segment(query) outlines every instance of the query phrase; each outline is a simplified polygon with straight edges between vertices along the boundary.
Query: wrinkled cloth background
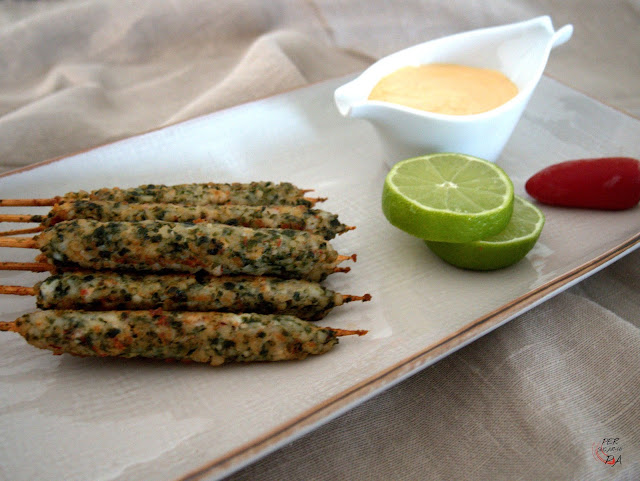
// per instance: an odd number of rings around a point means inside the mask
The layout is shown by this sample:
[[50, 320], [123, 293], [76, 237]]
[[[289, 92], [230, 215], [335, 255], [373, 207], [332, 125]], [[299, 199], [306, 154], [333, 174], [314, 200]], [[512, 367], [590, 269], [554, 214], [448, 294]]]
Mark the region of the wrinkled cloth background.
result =
[[[400, 3], [389, 0], [217, 0], [140, 0], [133, 2], [99, 0], [4, 1], [0, 1], [0, 173], [305, 85], [359, 71], [378, 58], [406, 46], [459, 31], [507, 23], [550, 13], [556, 27], [573, 22], [575, 29], [572, 41], [553, 52], [545, 73], [631, 115], [640, 116], [640, 0], [486, 0], [412, 0]], [[635, 252], [585, 281], [400, 384], [229, 477], [234, 480], [436, 479], [559, 480], [640, 480], [640, 251]], [[591, 446], [605, 437], [618, 437], [624, 448], [622, 463], [611, 468], [593, 460]]]

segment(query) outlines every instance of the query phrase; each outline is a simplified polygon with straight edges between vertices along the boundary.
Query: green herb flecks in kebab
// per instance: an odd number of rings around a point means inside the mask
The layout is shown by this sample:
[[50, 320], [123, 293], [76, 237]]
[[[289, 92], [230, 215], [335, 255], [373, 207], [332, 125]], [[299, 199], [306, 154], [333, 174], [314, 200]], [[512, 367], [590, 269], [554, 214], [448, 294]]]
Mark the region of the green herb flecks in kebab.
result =
[[55, 204], [47, 216], [33, 216], [26, 221], [41, 222], [45, 228], [59, 222], [78, 219], [90, 219], [103, 222], [114, 221], [136, 222], [147, 220], [155, 220], [169, 222], [194, 223], [207, 222], [254, 228], [278, 228], [308, 231], [322, 236], [327, 240], [354, 228], [345, 225], [340, 222], [337, 215], [318, 209], [314, 209], [301, 205], [278, 205], [264, 206], [242, 205], [205, 205], [153, 204], [80, 200]]
[[113, 202], [144, 203], [170, 203], [186, 205], [234, 204], [245, 205], [304, 205], [310, 207], [317, 199], [309, 199], [304, 197], [308, 191], [299, 188], [288, 182], [278, 183], [261, 181], [248, 183], [202, 183], [171, 185], [149, 184], [131, 188], [104, 188], [88, 192], [67, 193], [62, 199], [66, 200], [79, 199], [99, 200]]
[[45, 230], [34, 239], [34, 246], [40, 249], [49, 263], [58, 266], [75, 266], [87, 269], [107, 270], [126, 269], [141, 271], [177, 271], [194, 273], [203, 270], [213, 275], [265, 275], [321, 281], [332, 273], [349, 269], [336, 267], [341, 262], [350, 258], [355, 260], [355, 256], [340, 256], [326, 240], [320, 236], [306, 232], [286, 229], [254, 229], [215, 224], [193, 224], [152, 221], [130, 222], [101, 222], [81, 219], [59, 223]]
[[351, 335], [364, 335], [366, 331], [350, 331], [317, 326], [292, 316], [203, 312], [126, 311], [91, 312], [85, 311], [45, 310], [24, 315], [12, 322], [0, 322], [0, 331], [13, 331], [23, 336], [28, 343], [36, 347], [50, 350], [57, 354], [66, 353], [79, 356], [118, 357], [131, 358], [137, 357], [191, 361], [218, 365], [228, 362], [274, 361], [304, 359], [309, 355], [322, 354], [328, 351], [338, 343], [338, 336]]
[[178, 274], [156, 275], [145, 275], [110, 272], [66, 272], [49, 277], [32, 288], [23, 288], [23, 295], [36, 295], [36, 304], [40, 309], [117, 310], [143, 310], [161, 308], [166, 311], [194, 311], [245, 312], [293, 315], [302, 319], [315, 321], [324, 317], [335, 307], [354, 301], [368, 301], [371, 295], [357, 296], [340, 294], [318, 283], [310, 281], [259, 276], [236, 276], [218, 277], [207, 275], [186, 275]]

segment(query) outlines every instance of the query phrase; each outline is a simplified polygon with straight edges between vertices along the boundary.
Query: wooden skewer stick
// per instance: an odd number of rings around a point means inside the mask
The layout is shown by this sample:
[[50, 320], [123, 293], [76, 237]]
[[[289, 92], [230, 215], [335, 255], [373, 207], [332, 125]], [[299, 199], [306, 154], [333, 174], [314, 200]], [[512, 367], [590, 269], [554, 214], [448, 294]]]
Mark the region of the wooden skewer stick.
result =
[[362, 336], [367, 334], [369, 330], [346, 330], [342, 329], [328, 328], [330, 329], [338, 336], [344, 336], [355, 335]]
[[[0, 199], [0, 207], [32, 206], [53, 206], [58, 203], [63, 199], [60, 197], [53, 197], [55, 198], [41, 199]], [[316, 203], [325, 201], [328, 199], [325, 197], [318, 197], [314, 198], [310, 197], [303, 197], [303, 199], [315, 205]]]
[[0, 199], [0, 206], [12, 207], [17, 206], [52, 206], [59, 202], [61, 198], [59, 197], [53, 197], [55, 198], [41, 199]]
[[[0, 247], [19, 248], [25, 248], [38, 249], [38, 241], [34, 238], [25, 238], [27, 239], [12, 237], [5, 237], [7, 238], [0, 237]], [[339, 263], [350, 259], [355, 262], [357, 258], [356, 253], [349, 256], [342, 255], [336, 256]], [[2, 267], [2, 264], [8, 265], [12, 263], [0, 263], [0, 270], [34, 270], [31, 268], [25, 268], [21, 269], [16, 267], [16, 268], [11, 269], [7, 267]], [[350, 267], [335, 267], [333, 271], [335, 273], [341, 272], [346, 273], [350, 271]], [[51, 270], [51, 266], [46, 269], [40, 269], [40, 271], [45, 270]], [[41, 260], [41, 256], [38, 256], [38, 260]]]
[[[8, 237], [6, 238], [0, 238], [0, 247], [17, 248], [27, 248], [38, 249], [38, 244], [36, 238], [20, 238]], [[338, 262], [343, 262], [347, 260], [351, 260], [356, 262], [357, 258], [357, 254], [350, 255], [338, 255], [337, 258]]]
[[41, 215], [21, 214], [0, 214], [0, 222], [22, 223], [41, 222], [46, 217]]
[[309, 202], [313, 205], [314, 205], [317, 203], [326, 201], [329, 198], [325, 197], [319, 197], [315, 198], [307, 197], [303, 197], [303, 199]]
[[[43, 272], [47, 271], [54, 272], [56, 269], [56, 267], [52, 265], [45, 262], [36, 262], [32, 263], [24, 262], [0, 262], [0, 271], [5, 270], [18, 270], [22, 271]], [[347, 273], [352, 269], [349, 267], [337, 267], [332, 271], [335, 273]]]
[[0, 294], [12, 295], [27, 296], [36, 296], [36, 289], [32, 287], [22, 286], [6, 286], [0, 285]]
[[47, 263], [41, 262], [0, 262], [0, 271], [5, 270], [11, 270], [9, 271], [17, 270], [21, 271], [42, 272], [51, 272], [55, 271], [55, 266]]
[[0, 238], [0, 247], [19, 248], [26, 248], [37, 249], [38, 247], [37, 241], [33, 238], [1, 237]]
[[333, 270], [334, 273], [347, 273], [352, 269], [349, 267], [335, 267]]
[[40, 232], [44, 230], [44, 227], [40, 226], [37, 226], [37, 227], [22, 229], [11, 230], [0, 232], [0, 237], [16, 235], [20, 235]]
[[[346, 302], [361, 301], [366, 302], [371, 300], [372, 296], [370, 294], [366, 294], [362, 296], [348, 295], [343, 295], [343, 302], [348, 303]], [[1, 285], [0, 288], [2, 287]]]
[[[367, 334], [369, 330], [347, 330], [343, 329], [327, 328], [334, 332], [339, 337], [345, 336], [354, 335], [362, 336]], [[0, 331], [17, 331], [17, 326], [14, 320], [10, 322], [0, 322]]]
[[[33, 296], [37, 295], [36, 289], [33, 287], [24, 286], [20, 286], [0, 285], [0, 295], [10, 295], [29, 296]], [[356, 301], [361, 301], [366, 302], [371, 300], [371, 294], [365, 294], [364, 296], [360, 296], [344, 294], [342, 295], [344, 303]]]
[[[44, 221], [47, 216], [42, 215], [20, 214], [0, 214], [0, 223], [4, 222], [11, 223], [40, 223]], [[14, 230], [0, 232], [0, 236], [14, 235], [39, 232], [45, 229], [41, 226], [30, 229]], [[345, 226], [343, 230], [348, 231], [355, 230], [357, 226]], [[193, 223], [204, 223], [209, 221], [202, 219], [195, 219]]]

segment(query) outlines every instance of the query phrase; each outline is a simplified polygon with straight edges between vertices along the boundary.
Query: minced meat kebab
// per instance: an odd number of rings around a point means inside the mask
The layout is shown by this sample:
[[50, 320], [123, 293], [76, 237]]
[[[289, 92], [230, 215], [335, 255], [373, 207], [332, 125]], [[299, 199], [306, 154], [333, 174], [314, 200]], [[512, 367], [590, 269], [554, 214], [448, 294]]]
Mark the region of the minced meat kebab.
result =
[[152, 221], [130, 222], [101, 222], [83, 219], [60, 222], [48, 228], [34, 238], [34, 246], [40, 249], [49, 263], [59, 266], [74, 266], [90, 269], [104, 270], [129, 269], [140, 271], [155, 271], [168, 270], [194, 273], [203, 270], [214, 275], [246, 274], [251, 275], [272, 275], [285, 278], [296, 278], [318, 281], [325, 279], [327, 275], [340, 270], [336, 265], [349, 257], [339, 255], [323, 237], [303, 231], [284, 229], [254, 229], [217, 224], [195, 224]]
[[64, 202], [54, 205], [48, 215], [22, 216], [30, 222], [41, 222], [45, 228], [62, 221], [73, 220], [82, 218], [102, 221], [119, 221], [134, 222], [148, 220], [189, 223], [196, 222], [218, 223], [253, 228], [278, 228], [309, 231], [323, 236], [327, 241], [353, 228], [340, 223], [337, 215], [329, 212], [300, 205], [278, 205], [262, 206], [227, 204], [223, 205], [207, 205], [151, 204], [81, 200]]
[[340, 294], [318, 283], [304, 280], [257, 276], [224, 276], [170, 274], [164, 275], [144, 275], [114, 272], [66, 272], [51, 276], [37, 284], [27, 293], [36, 295], [36, 305], [42, 309], [69, 309], [106, 311], [111, 310], [144, 310], [160, 308], [166, 311], [193, 311], [246, 312], [293, 315], [302, 319], [315, 321], [325, 317], [332, 308], [354, 301], [368, 301], [371, 295], [357, 296]]
[[351, 331], [320, 327], [292, 316], [280, 315], [241, 314], [210, 312], [121, 311], [54, 311], [46, 310], [26, 314], [12, 322], [0, 322], [0, 331], [13, 331], [23, 336], [28, 343], [38, 348], [51, 350], [56, 354], [67, 353], [80, 356], [119, 357], [129, 358], [138, 357], [191, 361], [218, 365], [228, 362], [274, 361], [304, 359], [309, 355], [325, 353], [338, 343], [338, 335], [363, 335], [367, 331]]
[[350, 268], [337, 265], [356, 256], [339, 255], [327, 241], [353, 228], [343, 225], [334, 214], [311, 207], [323, 199], [304, 197], [307, 192], [289, 183], [255, 182], [184, 184], [170, 186], [149, 184], [127, 189], [109, 188], [71, 193], [51, 199], [0, 200], [0, 205], [54, 206], [48, 216], [32, 216], [31, 221], [42, 222], [44, 230], [33, 238], [0, 238], [0, 245], [41, 249], [38, 266], [25, 263], [24, 268], [44, 267], [57, 273], [30, 289], [17, 286], [0, 286], [22, 290], [22, 295], [36, 295], [39, 311], [25, 315], [12, 322], [0, 322], [0, 330], [17, 332], [35, 347], [81, 356], [143, 357], [192, 361], [217, 365], [227, 362], [273, 361], [303, 358], [329, 351], [344, 335], [363, 335], [368, 331], [332, 329], [308, 323], [323, 318], [333, 307], [356, 300], [368, 301], [372, 296], [341, 295], [318, 284], [333, 272], [347, 272]]

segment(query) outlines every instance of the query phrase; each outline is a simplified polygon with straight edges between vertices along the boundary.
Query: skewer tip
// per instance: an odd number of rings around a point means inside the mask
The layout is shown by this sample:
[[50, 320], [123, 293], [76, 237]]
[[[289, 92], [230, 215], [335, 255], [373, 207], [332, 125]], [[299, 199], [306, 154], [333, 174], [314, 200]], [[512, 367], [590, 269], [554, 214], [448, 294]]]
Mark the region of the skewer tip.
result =
[[357, 260], [357, 254], [353, 254], [351, 255], [338, 255], [337, 257], [337, 261], [340, 263], [349, 260], [353, 260], [351, 261], [356, 262]]
[[354, 335], [361, 336], [368, 334], [368, 330], [350, 330], [338, 329], [330, 328], [338, 337], [344, 336]]
[[0, 331], [11, 331], [16, 332], [16, 326], [17, 328], [15, 321], [9, 322], [0, 321]]
[[358, 301], [367, 302], [371, 300], [372, 296], [371, 295], [367, 293], [362, 296], [348, 295], [344, 295], [343, 298], [343, 302], [347, 303], [349, 302]]
[[318, 197], [314, 198], [310, 197], [303, 197], [303, 199], [309, 202], [313, 205], [314, 205], [317, 203], [326, 201], [329, 198], [325, 197]]
[[339, 273], [339, 272], [343, 273], [347, 273], [352, 269], [349, 267], [335, 267], [333, 271], [335, 273]]

